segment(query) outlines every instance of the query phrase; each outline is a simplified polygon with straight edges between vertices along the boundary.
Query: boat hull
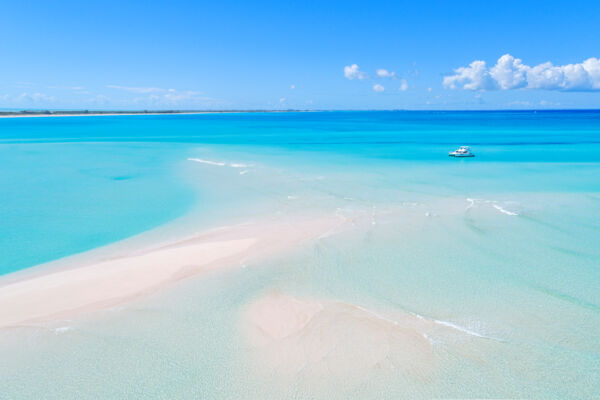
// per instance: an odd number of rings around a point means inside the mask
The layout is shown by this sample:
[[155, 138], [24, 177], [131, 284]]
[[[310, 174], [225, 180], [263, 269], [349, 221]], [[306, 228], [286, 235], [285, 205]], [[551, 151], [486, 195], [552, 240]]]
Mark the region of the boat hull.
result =
[[471, 157], [475, 157], [475, 155], [471, 154], [464, 155], [460, 154], [449, 154], [450, 157], [462, 158]]

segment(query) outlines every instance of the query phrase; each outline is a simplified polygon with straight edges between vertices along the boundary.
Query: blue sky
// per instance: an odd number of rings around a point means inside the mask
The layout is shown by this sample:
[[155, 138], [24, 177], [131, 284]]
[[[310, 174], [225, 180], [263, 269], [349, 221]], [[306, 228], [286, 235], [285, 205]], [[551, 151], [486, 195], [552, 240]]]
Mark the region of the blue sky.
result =
[[185, 109], [466, 109], [545, 108], [600, 108], [600, 1], [479, 1], [408, 1], [304, 1], [211, 2], [173, 1], [131, 2], [39, 1], [3, 2], [0, 19], [0, 108]]

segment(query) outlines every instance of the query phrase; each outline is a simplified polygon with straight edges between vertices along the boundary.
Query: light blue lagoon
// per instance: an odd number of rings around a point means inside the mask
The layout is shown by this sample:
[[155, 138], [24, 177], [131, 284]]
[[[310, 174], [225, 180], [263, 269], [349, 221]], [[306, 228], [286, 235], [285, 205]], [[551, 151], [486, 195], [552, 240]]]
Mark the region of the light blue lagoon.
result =
[[[600, 394], [600, 235], [600, 111], [430, 112], [391, 111], [387, 112], [325, 112], [26, 118], [0, 118], [0, 274], [7, 274], [137, 236], [151, 241], [269, 216], [303, 213], [344, 216], [356, 223], [355, 228], [314, 240], [245, 268], [185, 281], [173, 288], [99, 316], [60, 322], [59, 329], [0, 330], [1, 397], [12, 398], [347, 398], [597, 398]], [[305, 371], [281, 377], [276, 369], [259, 373], [239, 327], [239, 317], [248, 304], [272, 290], [300, 297], [324, 298], [387, 314], [401, 312], [432, 322], [452, 333], [427, 338], [432, 348], [427, 370], [388, 369], [383, 362], [356, 377], [314, 376]], [[477, 157], [455, 160], [446, 154], [461, 145], [469, 145]], [[310, 364], [315, 370], [331, 361], [325, 357]]]

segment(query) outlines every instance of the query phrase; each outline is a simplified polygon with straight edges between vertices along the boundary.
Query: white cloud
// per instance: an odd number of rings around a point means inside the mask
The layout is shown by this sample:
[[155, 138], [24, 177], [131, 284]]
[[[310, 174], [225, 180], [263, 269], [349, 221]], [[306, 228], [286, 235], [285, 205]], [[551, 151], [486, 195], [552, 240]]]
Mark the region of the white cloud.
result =
[[47, 101], [51, 102], [55, 101], [55, 98], [52, 96], [47, 95], [43, 93], [34, 93], [28, 96], [32, 101], [36, 102], [40, 102]]
[[33, 103], [52, 102], [56, 101], [55, 97], [51, 96], [41, 93], [35, 92], [37, 93], [23, 93], [15, 97], [13, 101], [17, 103]]
[[106, 96], [99, 94], [89, 99], [88, 102], [91, 104], [101, 106], [105, 105], [110, 102], [110, 99]]
[[135, 87], [115, 85], [107, 85], [108, 88], [141, 95], [131, 100], [125, 100], [125, 103], [132, 102], [138, 106], [169, 107], [174, 107], [179, 106], [188, 107], [207, 106], [213, 104], [215, 100], [211, 98], [202, 96], [198, 91], [186, 90], [182, 91], [171, 88], [147, 87]]
[[293, 84], [291, 84], [290, 87], [291, 90], [295, 89], [297, 87]]
[[376, 84], [373, 86], [373, 90], [377, 92], [383, 92], [385, 89], [382, 85], [378, 84]]
[[523, 87], [527, 84], [527, 66], [523, 64], [521, 59], [517, 59], [507, 53], [500, 58], [495, 66], [490, 69], [490, 75], [497, 83], [500, 89], [504, 90]]
[[286, 98], [284, 97], [280, 98], [279, 101], [280, 103], [284, 103], [286, 100]]
[[193, 91], [177, 91], [173, 89], [169, 89], [167, 93], [163, 94], [162, 96], [166, 101], [174, 104], [178, 104], [182, 102], [190, 101], [205, 100], [210, 100], [205, 97], [201, 97], [199, 92]]
[[179, 91], [172, 89], [168, 89], [166, 93], [152, 93], [147, 96], [139, 97], [134, 99], [134, 102], [138, 104], [146, 104], [156, 106], [165, 106], [169, 107], [182, 106], [188, 107], [199, 106], [206, 106], [213, 103], [214, 99], [207, 97], [200, 96], [200, 92], [190, 91]]
[[559, 106], [562, 104], [558, 102], [553, 102], [545, 100], [542, 100], [538, 103], [542, 106]]
[[5, 94], [0, 96], [0, 100], [6, 104], [21, 106], [34, 105], [39, 107], [43, 107], [48, 104], [56, 102], [56, 98], [52, 96], [43, 93], [35, 92], [31, 93], [27, 92], [23, 92], [23, 93], [16, 95]]
[[395, 72], [392, 72], [385, 69], [378, 69], [376, 72], [377, 76], [383, 78], [395, 78], [396, 75]]
[[467, 67], [461, 67], [455, 70], [456, 74], [451, 76], [444, 77], [443, 82], [444, 87], [448, 87], [454, 90], [457, 86], [461, 86], [465, 89], [474, 90], [484, 90], [492, 88], [493, 81], [488, 71], [484, 61], [474, 61]]
[[360, 70], [358, 65], [356, 64], [352, 64], [352, 65], [344, 67], [344, 75], [346, 79], [352, 80], [357, 79], [362, 80], [368, 78], [367, 74], [361, 71]]
[[401, 79], [401, 85], [399, 89], [401, 91], [406, 91], [408, 88], [408, 84], [406, 80], [405, 79]]
[[470, 90], [507, 90], [520, 88], [571, 91], [577, 91], [600, 90], [600, 58], [590, 58], [580, 63], [556, 66], [549, 62], [543, 63], [532, 67], [522, 63], [522, 60], [507, 54], [501, 57], [493, 67], [488, 69], [484, 61], [474, 61], [467, 67], [461, 67], [455, 70], [455, 74], [443, 77], [443, 86], [452, 89], [460, 88]]
[[532, 103], [528, 101], [524, 101], [517, 100], [510, 102], [507, 104], [510, 106], [516, 106], [527, 107], [532, 106]]

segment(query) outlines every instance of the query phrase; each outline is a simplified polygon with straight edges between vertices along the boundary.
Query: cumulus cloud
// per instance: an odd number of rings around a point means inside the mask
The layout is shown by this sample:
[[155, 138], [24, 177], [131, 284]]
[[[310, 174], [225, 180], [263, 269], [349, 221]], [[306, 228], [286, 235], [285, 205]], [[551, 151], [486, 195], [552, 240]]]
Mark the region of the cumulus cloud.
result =
[[352, 64], [352, 65], [344, 67], [344, 75], [346, 79], [352, 80], [356, 79], [361, 80], [368, 78], [367, 74], [360, 70], [359, 66], [356, 64]]
[[401, 84], [399, 90], [402, 91], [406, 91], [408, 88], [408, 84], [406, 80], [405, 79], [401, 79]]
[[290, 87], [291, 90], [295, 89], [297, 87], [293, 84], [291, 84]]
[[487, 68], [485, 61], [474, 61], [468, 66], [456, 69], [454, 75], [445, 76], [443, 80], [444, 87], [452, 89], [460, 88], [470, 90], [507, 90], [520, 88], [571, 91], [585, 91], [600, 90], [600, 58], [590, 58], [580, 63], [555, 66], [550, 62], [543, 63], [532, 67], [525, 64], [521, 60], [507, 53], [501, 57], [493, 67]]
[[395, 78], [396, 75], [395, 72], [392, 72], [385, 69], [378, 69], [376, 72], [377, 76], [383, 78]]
[[524, 65], [520, 59], [517, 59], [507, 53], [500, 58], [495, 66], [490, 69], [490, 76], [497, 84], [500, 89], [504, 90], [524, 87], [527, 83], [527, 70], [528, 66]]
[[384, 86], [383, 86], [379, 84], [376, 84], [373, 86], [373, 90], [376, 92], [383, 92], [385, 90]]
[[474, 61], [467, 67], [461, 67], [455, 70], [455, 75], [448, 76], [444, 77], [443, 83], [444, 87], [454, 89], [458, 86], [470, 90], [487, 90], [493, 88], [491, 77], [484, 61]]

